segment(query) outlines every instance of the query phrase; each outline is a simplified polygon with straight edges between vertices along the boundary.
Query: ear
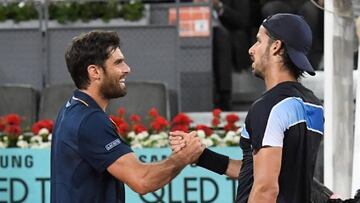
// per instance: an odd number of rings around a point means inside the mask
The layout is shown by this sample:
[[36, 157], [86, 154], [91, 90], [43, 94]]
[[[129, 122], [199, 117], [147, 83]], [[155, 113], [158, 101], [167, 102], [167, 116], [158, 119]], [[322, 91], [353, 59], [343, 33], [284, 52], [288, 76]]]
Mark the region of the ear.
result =
[[99, 80], [101, 77], [101, 71], [99, 67], [95, 65], [89, 65], [87, 68], [88, 73], [90, 81], [92, 81]]
[[280, 53], [282, 49], [282, 48], [284, 45], [282, 41], [280, 40], [275, 40], [272, 45], [271, 50], [274, 56], [275, 55], [276, 55]]

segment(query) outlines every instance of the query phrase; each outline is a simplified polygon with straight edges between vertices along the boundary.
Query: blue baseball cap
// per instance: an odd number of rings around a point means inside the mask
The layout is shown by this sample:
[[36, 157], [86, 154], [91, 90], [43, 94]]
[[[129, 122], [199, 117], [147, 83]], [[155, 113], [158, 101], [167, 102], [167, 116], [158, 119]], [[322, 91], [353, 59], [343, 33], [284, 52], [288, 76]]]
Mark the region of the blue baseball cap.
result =
[[284, 43], [289, 56], [291, 60], [298, 69], [305, 71], [311, 75], [315, 75], [315, 72], [307, 57], [307, 55], [311, 47], [312, 43], [312, 32], [309, 26], [306, 22], [303, 17], [298, 15], [286, 13], [281, 13], [270, 16], [263, 21], [262, 26], [264, 26], [270, 35], [280, 40]]

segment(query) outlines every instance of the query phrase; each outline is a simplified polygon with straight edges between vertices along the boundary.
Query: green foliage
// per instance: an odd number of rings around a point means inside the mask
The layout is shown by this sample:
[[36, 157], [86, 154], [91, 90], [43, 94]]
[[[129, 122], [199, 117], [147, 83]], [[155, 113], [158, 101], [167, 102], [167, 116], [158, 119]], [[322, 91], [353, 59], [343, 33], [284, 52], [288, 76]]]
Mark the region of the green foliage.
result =
[[72, 2], [54, 2], [50, 4], [49, 9], [49, 15], [51, 20], [56, 20], [60, 23], [64, 24], [68, 22], [72, 22], [77, 20], [81, 20], [83, 22], [87, 22], [94, 19], [101, 19], [105, 22], [107, 22], [111, 19], [120, 17], [124, 17], [124, 19], [133, 21], [141, 19], [143, 16], [144, 5], [140, 2], [131, 3], [127, 3], [121, 6], [117, 0], [107, 0], [109, 1], [97, 2], [88, 2], [84, 1]]
[[129, 3], [127, 3], [123, 5], [121, 11], [122, 15], [125, 20], [134, 21], [136, 21], [142, 18], [143, 16], [144, 7], [143, 3], [139, 1], [136, 1], [132, 2], [132, 1]]
[[[64, 24], [80, 20], [83, 22], [87, 22], [96, 19], [102, 19], [105, 23], [112, 19], [121, 17], [126, 20], [133, 21], [139, 20], [143, 17], [144, 7], [143, 3], [140, 1], [120, 2], [117, 0], [111, 0], [95, 2], [91, 2], [84, 0], [79, 0], [77, 1], [52, 1], [49, 5], [48, 9], [49, 13], [49, 19], [58, 21], [59, 23]], [[26, 1], [23, 1], [19, 3], [0, 3], [0, 23], [8, 19], [13, 20], [16, 22], [38, 19], [38, 14], [35, 3], [30, 0]]]
[[32, 1], [28, 1], [26, 2], [14, 3], [4, 4], [0, 4], [0, 21], [4, 21], [7, 19], [11, 19], [18, 23], [18, 22], [31, 20], [34, 19], [38, 19], [38, 13], [36, 9], [35, 3], [31, 2]]
[[72, 22], [77, 20], [79, 9], [76, 3], [72, 2], [73, 3], [67, 2], [58, 2], [57, 4], [53, 3], [49, 5], [49, 16], [50, 20], [57, 20], [59, 23], [64, 24], [69, 21]]
[[6, 20], [7, 18], [7, 10], [5, 6], [1, 4], [0, 5], [0, 22], [2, 22]]
[[99, 17], [105, 22], [107, 22], [111, 19], [116, 18], [121, 16], [121, 14], [119, 10], [119, 5], [116, 0], [109, 0], [107, 4], [106, 4], [104, 9], [103, 10], [103, 11]]

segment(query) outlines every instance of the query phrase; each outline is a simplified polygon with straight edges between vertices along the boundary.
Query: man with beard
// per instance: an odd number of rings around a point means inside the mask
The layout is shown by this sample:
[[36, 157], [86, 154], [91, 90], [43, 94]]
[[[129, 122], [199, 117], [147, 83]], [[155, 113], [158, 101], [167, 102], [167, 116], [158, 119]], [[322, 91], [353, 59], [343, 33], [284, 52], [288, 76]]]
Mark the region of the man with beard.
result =
[[[199, 158], [198, 165], [221, 174], [238, 177], [239, 181], [236, 203], [258, 203], [262, 202], [271, 203], [310, 203], [314, 169], [318, 148], [324, 132], [324, 125], [323, 108], [319, 99], [314, 96], [313, 92], [301, 85], [298, 80], [306, 72], [311, 75], [316, 75], [306, 55], [312, 45], [312, 36], [311, 29], [302, 17], [294, 14], [276, 14], [264, 20], [258, 31], [255, 44], [248, 50], [252, 61], [252, 70], [254, 75], [264, 80], [267, 91], [256, 101], [252, 105], [249, 110], [245, 122], [245, 126], [241, 134], [240, 145], [243, 151], [244, 156], [242, 161], [236, 161], [206, 149]], [[184, 133], [175, 133], [170, 139], [174, 151], [182, 150], [180, 144], [184, 144], [182, 140], [186, 140]]]
[[125, 62], [125, 58], [119, 47], [120, 41], [118, 36], [115, 32], [93, 31], [74, 38], [66, 52], [65, 57], [68, 70], [77, 88], [72, 96], [60, 111], [54, 129], [51, 151], [51, 203], [82, 203], [86, 202], [101, 203], [125, 203], [124, 182], [137, 193], [144, 194], [159, 189], [172, 180], [186, 165], [195, 162], [203, 150], [200, 139], [192, 133], [185, 149], [180, 152], [173, 154], [163, 161], [149, 164], [140, 162], [127, 143], [118, 135], [116, 126], [105, 112], [110, 99], [125, 96], [126, 92], [125, 78], [130, 72], [130, 68]]

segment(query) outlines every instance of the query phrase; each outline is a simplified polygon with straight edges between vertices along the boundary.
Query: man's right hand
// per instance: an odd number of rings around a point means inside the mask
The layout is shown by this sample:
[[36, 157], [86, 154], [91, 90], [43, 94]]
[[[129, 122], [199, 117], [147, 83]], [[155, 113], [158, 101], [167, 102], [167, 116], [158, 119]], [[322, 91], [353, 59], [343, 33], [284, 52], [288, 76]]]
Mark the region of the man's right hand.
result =
[[176, 153], [186, 146], [186, 141], [185, 139], [189, 134], [182, 131], [173, 131], [175, 132], [170, 132], [169, 141], [171, 148], [174, 154], [175, 153]]
[[170, 133], [170, 138], [169, 136], [171, 147], [174, 153], [179, 153], [179, 154], [186, 163], [186, 164], [190, 164], [196, 162], [202, 153], [205, 148], [205, 147], [202, 143], [200, 138], [196, 136], [196, 132], [194, 131], [190, 133], [180, 132], [182, 131], [178, 131]]

